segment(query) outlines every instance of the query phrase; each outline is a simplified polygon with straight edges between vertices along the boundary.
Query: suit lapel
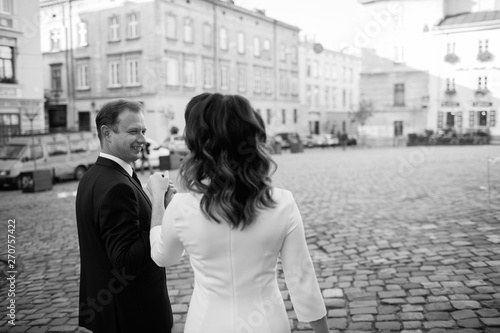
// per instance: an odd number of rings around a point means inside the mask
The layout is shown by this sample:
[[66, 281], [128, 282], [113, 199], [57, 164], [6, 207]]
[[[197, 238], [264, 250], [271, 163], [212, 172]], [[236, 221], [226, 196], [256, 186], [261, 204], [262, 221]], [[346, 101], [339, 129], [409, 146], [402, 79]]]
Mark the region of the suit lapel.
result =
[[149, 206], [152, 207], [152, 203], [139, 182], [135, 181], [119, 164], [109, 159], [102, 157], [98, 157], [96, 164], [110, 167], [121, 173], [124, 176], [133, 184], [145, 199], [148, 203]]

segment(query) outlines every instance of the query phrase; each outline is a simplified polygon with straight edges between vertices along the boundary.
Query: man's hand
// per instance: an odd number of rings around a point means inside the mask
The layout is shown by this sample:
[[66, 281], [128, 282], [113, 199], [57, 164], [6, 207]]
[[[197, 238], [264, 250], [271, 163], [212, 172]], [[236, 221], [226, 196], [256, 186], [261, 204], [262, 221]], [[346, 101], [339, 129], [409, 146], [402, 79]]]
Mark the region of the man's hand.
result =
[[159, 200], [164, 201], [165, 195], [169, 190], [172, 183], [169, 178], [169, 174], [167, 170], [163, 173], [157, 172], [150, 176], [148, 182], [146, 186], [146, 190], [148, 191], [151, 196], [151, 200], [153, 204]]
[[170, 182], [168, 171], [165, 171], [165, 173], [160, 173], [158, 172], [150, 176], [148, 182], [146, 186], [146, 191], [150, 195], [152, 204], [152, 211], [151, 228], [152, 228], [158, 225], [161, 225], [164, 212], [166, 207], [170, 202], [177, 191], [175, 187], [171, 181]]

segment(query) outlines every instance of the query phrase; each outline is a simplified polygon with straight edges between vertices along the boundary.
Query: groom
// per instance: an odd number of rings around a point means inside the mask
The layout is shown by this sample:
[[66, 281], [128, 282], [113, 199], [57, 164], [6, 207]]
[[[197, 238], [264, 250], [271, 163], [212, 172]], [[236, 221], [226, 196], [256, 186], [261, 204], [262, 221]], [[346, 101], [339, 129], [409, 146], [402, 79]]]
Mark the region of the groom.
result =
[[76, 213], [81, 259], [79, 323], [95, 333], [105, 333], [170, 332], [173, 322], [171, 308], [167, 291], [165, 270], [157, 266], [151, 259], [149, 236], [152, 204], [131, 166], [141, 155], [141, 150], [146, 146], [144, 118], [142, 104], [135, 102], [121, 99], [107, 102], [99, 112], [96, 118], [97, 131], [101, 146], [101, 152], [94, 166], [87, 171], [79, 183], [76, 200]]

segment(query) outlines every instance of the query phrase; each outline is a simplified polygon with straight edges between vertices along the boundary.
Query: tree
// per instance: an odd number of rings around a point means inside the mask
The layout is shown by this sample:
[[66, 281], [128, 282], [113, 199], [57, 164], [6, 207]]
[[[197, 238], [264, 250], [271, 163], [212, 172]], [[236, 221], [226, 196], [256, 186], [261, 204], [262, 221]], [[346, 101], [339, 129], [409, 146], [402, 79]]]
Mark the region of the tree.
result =
[[358, 110], [357, 110], [352, 113], [353, 117], [353, 121], [358, 123], [362, 126], [364, 126], [366, 122], [374, 113], [375, 112], [372, 101], [361, 100], [360, 102]]

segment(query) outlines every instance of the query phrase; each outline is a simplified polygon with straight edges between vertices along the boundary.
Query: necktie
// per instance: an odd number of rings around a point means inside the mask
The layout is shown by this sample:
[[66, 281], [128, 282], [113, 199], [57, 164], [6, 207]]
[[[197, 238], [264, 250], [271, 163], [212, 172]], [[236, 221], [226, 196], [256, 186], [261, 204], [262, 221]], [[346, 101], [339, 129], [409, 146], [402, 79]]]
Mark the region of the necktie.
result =
[[132, 177], [142, 188], [142, 185], [134, 169], [132, 176]]

